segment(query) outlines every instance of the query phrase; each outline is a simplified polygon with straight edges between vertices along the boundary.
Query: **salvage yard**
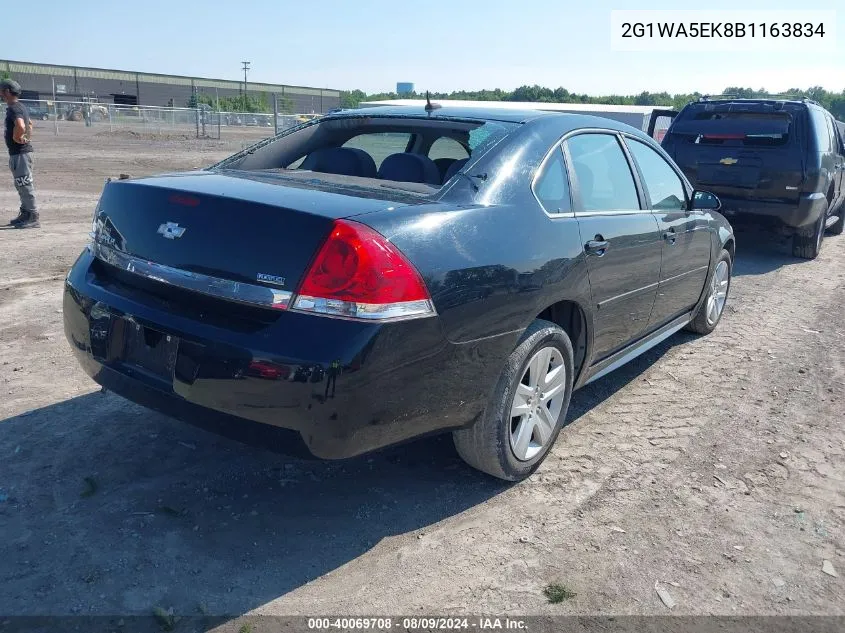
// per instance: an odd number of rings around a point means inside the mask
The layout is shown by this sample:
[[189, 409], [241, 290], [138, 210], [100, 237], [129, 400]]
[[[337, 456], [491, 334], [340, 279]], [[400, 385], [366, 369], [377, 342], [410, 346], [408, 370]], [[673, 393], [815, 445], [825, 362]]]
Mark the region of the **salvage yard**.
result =
[[[156, 607], [180, 614], [548, 614], [845, 614], [845, 237], [827, 237], [816, 261], [792, 259], [789, 239], [738, 226], [737, 259], [725, 316], [712, 336], [677, 335], [637, 360], [574, 394], [568, 422], [550, 456], [535, 476], [513, 487], [464, 467], [447, 435], [348, 462], [302, 461], [202, 431], [104, 393], [79, 368], [63, 335], [61, 308], [62, 279], [86, 241], [93, 209], [105, 178], [199, 168], [225, 157], [264, 131], [231, 132], [221, 141], [116, 132], [80, 126], [55, 135], [43, 125], [35, 132], [35, 180], [43, 227], [39, 230], [0, 230], [0, 583], [0, 615], [151, 614]], [[17, 197], [6, 171], [0, 181], [0, 222], [17, 213]], [[552, 585], [561, 601], [553, 604], [543, 592]]]

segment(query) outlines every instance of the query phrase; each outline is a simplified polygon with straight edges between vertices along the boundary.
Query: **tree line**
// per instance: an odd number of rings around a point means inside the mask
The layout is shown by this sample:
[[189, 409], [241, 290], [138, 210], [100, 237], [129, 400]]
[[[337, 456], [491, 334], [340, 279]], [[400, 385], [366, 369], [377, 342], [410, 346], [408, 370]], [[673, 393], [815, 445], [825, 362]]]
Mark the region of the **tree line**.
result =
[[[589, 104], [667, 106], [679, 109], [688, 103], [697, 100], [704, 95], [698, 92], [687, 94], [679, 94], [643, 92], [636, 95], [618, 95], [596, 96], [571, 92], [564, 88], [553, 89], [537, 85], [530, 86], [524, 85], [512, 91], [501, 90], [457, 91], [449, 93], [431, 93], [432, 100], [443, 99], [486, 101]], [[845, 121], [845, 90], [838, 93], [826, 90], [818, 85], [807, 89], [794, 88], [776, 96], [780, 98], [800, 99], [805, 97], [818, 102], [839, 120]], [[400, 95], [392, 93], [367, 94], [360, 90], [341, 92], [341, 108], [355, 108], [360, 102], [404, 98], [424, 98], [423, 94]], [[771, 97], [765, 89], [754, 90], [750, 88], [726, 87], [723, 94], [741, 98]]]

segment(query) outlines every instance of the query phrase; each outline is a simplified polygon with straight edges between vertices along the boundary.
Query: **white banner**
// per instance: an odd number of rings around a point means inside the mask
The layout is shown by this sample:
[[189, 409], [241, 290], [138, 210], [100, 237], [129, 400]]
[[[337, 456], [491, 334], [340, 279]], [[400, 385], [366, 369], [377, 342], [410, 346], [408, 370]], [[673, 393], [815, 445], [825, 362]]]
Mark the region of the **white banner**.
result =
[[611, 14], [611, 51], [693, 52], [772, 51], [803, 53], [810, 52], [836, 52], [836, 10], [767, 11], [731, 10], [613, 10]]

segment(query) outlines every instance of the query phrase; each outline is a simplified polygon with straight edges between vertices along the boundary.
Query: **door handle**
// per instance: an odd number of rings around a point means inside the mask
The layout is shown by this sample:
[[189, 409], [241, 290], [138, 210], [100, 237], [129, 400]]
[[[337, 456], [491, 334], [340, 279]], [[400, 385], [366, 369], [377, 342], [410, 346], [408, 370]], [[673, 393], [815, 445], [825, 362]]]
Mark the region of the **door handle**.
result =
[[587, 254], [592, 254], [600, 257], [604, 255], [609, 246], [609, 242], [605, 240], [601, 235], [596, 235], [594, 239], [587, 242], [584, 247]]
[[664, 232], [662, 237], [666, 241], [672, 246], [676, 241], [676, 234], [674, 229], [672, 226], [668, 231]]

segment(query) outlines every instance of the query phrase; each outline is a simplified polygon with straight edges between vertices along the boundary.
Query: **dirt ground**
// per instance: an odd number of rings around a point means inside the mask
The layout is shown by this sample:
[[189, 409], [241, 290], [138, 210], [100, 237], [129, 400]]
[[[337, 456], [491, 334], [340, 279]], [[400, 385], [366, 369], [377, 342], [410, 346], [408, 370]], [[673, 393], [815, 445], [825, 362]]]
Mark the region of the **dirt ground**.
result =
[[[568, 424], [549, 459], [532, 479], [509, 487], [464, 467], [446, 436], [345, 463], [301, 461], [225, 439], [158, 415], [99, 390], [76, 365], [62, 332], [61, 280], [86, 241], [93, 208], [105, 177], [202, 167], [241, 148], [243, 140], [152, 139], [81, 127], [56, 137], [42, 129], [36, 138], [36, 180], [43, 229], [0, 233], [0, 615], [55, 614], [149, 614], [156, 606], [183, 614], [606, 614], [845, 615], [845, 237], [829, 237], [815, 262], [792, 259], [786, 239], [753, 230], [739, 230], [736, 274], [724, 320], [708, 338], [679, 334], [638, 360], [575, 394]], [[17, 205], [11, 181], [0, 172], [0, 220], [15, 216]], [[563, 584], [577, 595], [553, 605], [542, 592], [551, 583]], [[656, 581], [678, 604], [670, 611], [655, 592]], [[839, 577], [821, 571], [829, 560]]]

